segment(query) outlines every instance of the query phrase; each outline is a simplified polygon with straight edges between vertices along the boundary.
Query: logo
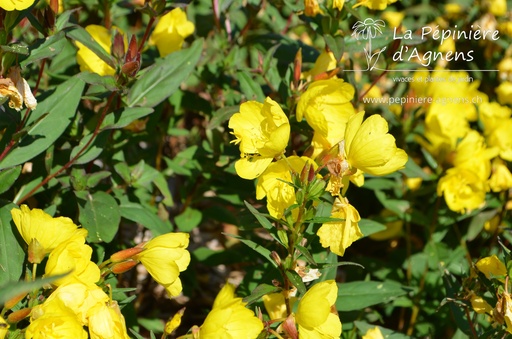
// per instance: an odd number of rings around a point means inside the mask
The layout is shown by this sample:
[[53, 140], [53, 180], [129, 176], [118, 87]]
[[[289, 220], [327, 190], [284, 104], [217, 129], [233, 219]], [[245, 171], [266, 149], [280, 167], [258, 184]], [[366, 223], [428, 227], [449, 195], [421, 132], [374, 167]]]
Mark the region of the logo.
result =
[[381, 36], [383, 34], [382, 30], [385, 26], [384, 20], [375, 20], [368, 18], [363, 21], [357, 21], [353, 26], [353, 30], [352, 36], [357, 40], [362, 39], [367, 41], [368, 48], [365, 45], [364, 50], [365, 54], [367, 63], [367, 68], [366, 70], [370, 71], [376, 68], [376, 64], [380, 56], [386, 49], [386, 46], [374, 53], [372, 53], [372, 39], [376, 38], [378, 32]]

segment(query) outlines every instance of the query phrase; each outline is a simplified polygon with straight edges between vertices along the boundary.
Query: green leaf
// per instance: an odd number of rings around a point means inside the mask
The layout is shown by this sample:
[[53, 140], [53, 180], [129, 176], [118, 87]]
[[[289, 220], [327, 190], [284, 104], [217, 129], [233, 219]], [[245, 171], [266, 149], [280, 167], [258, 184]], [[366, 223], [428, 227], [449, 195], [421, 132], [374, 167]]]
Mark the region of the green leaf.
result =
[[107, 178], [111, 176], [111, 172], [107, 171], [97, 171], [99, 172], [95, 172], [88, 175], [87, 176], [86, 186], [89, 188], [93, 188], [94, 187], [102, 180]]
[[121, 217], [118, 204], [114, 198], [101, 190], [92, 194], [87, 191], [77, 191], [75, 194], [77, 198], [79, 210], [79, 220], [81, 224], [88, 231], [87, 242], [111, 242], [118, 230]]
[[27, 281], [11, 281], [4, 284], [0, 286], [0, 305], [6, 304], [5, 302], [14, 297], [33, 290], [38, 289], [55, 281], [67, 275], [68, 273], [65, 274], [57, 275], [44, 278], [33, 281], [25, 282]]
[[251, 240], [245, 239], [237, 235], [230, 234], [226, 233], [221, 233], [223, 234], [234, 238], [237, 239], [267, 259], [273, 266], [277, 268], [277, 265], [271, 257], [271, 251], [264, 247], [258, 244]]
[[237, 73], [240, 84], [241, 91], [248, 100], [256, 100], [262, 103], [265, 99], [265, 96], [262, 90], [260, 85], [253, 79], [250, 73], [244, 70], [237, 71]]
[[[70, 159], [72, 159], [87, 145], [86, 149], [79, 156], [74, 162], [74, 164], [85, 164], [95, 159], [100, 155], [104, 148], [107, 142], [108, 138], [110, 134], [107, 130], [103, 132], [101, 132], [95, 136], [91, 133], [82, 138], [77, 146], [74, 147], [70, 155]], [[94, 139], [91, 143], [91, 140], [94, 136]]]
[[101, 130], [111, 129], [115, 129], [122, 128], [128, 125], [134, 121], [150, 114], [154, 111], [152, 108], [141, 107], [129, 108], [131, 107], [127, 107], [117, 110], [112, 113], [107, 115], [104, 120], [101, 126]]
[[37, 46], [32, 46], [29, 57], [28, 57], [19, 64], [23, 68], [27, 67], [29, 64], [45, 59], [50, 59], [54, 56], [62, 52], [62, 51], [68, 42], [63, 31], [59, 31], [57, 34], [50, 36], [45, 39], [41, 39], [41, 43]]
[[116, 82], [114, 76], [102, 76], [96, 73], [94, 73], [87, 71], [85, 71], [78, 74], [77, 77], [78, 77], [88, 84], [105, 87], [104, 88], [108, 91], [114, 92], [119, 90]]
[[272, 286], [274, 285], [264, 284], [260, 284], [254, 289], [250, 295], [244, 298], [243, 297], [243, 302], [250, 304], [257, 301], [262, 297], [267, 294], [276, 293], [282, 290], [280, 287]]
[[[39, 103], [37, 109], [31, 112], [26, 125], [34, 124], [27, 130], [27, 134], [21, 137], [19, 142], [7, 155], [0, 163], [0, 169], [11, 167], [25, 162], [45, 151], [62, 135], [74, 116], [81, 98], [85, 83], [75, 76], [57, 87], [53, 94], [48, 97], [43, 101]], [[42, 115], [45, 115], [42, 119], [38, 120]]]
[[189, 232], [199, 225], [202, 219], [202, 213], [196, 209], [190, 208], [186, 208], [184, 212], [175, 217], [175, 221], [178, 228], [179, 229], [184, 232]]
[[484, 227], [485, 223], [490, 220], [497, 214], [497, 210], [491, 210], [489, 211], [481, 212], [472, 218], [468, 228], [467, 235], [467, 240], [470, 241], [474, 240], [481, 232]]
[[300, 294], [303, 295], [306, 293], [306, 288], [302, 279], [296, 271], [290, 270], [286, 270], [285, 274], [290, 281], [297, 289]]
[[308, 249], [301, 245], [297, 244], [295, 246], [304, 257], [308, 263], [314, 266], [316, 266], [317, 265], [313, 257], [309, 251]]
[[263, 227], [268, 230], [272, 230], [275, 229], [275, 228], [271, 222], [267, 219], [265, 214], [263, 214], [258, 211], [250, 204], [246, 201], [244, 201], [244, 203], [249, 210], [256, 218], [262, 227]]
[[6, 192], [15, 182], [21, 173], [21, 165], [13, 167], [0, 171], [0, 194]]
[[127, 98], [127, 105], [131, 107], [135, 106], [154, 107], [172, 95], [178, 89], [181, 82], [187, 79], [194, 69], [201, 55], [203, 42], [203, 39], [198, 39], [187, 49], [172, 53], [162, 59], [157, 60], [153, 66], [148, 70], [134, 83], [129, 92]]
[[238, 112], [239, 112], [239, 106], [227, 106], [229, 107], [225, 107], [221, 108], [213, 113], [211, 118], [208, 124], [207, 129], [214, 129], [218, 127], [226, 121], [231, 118], [232, 115]]
[[364, 219], [364, 218], [360, 220], [358, 224], [361, 231], [364, 235], [365, 237], [370, 235], [387, 229], [385, 225], [375, 221], [368, 219]]
[[338, 62], [340, 61], [343, 55], [344, 51], [344, 42], [343, 37], [339, 36], [334, 37], [330, 35], [326, 34], [324, 36], [326, 43], [329, 48], [333, 53], [335, 58]]
[[[471, 333], [471, 326], [469, 323], [465, 313], [463, 309], [458, 305], [455, 302], [447, 301], [458, 328], [468, 335], [472, 334]], [[456, 277], [449, 273], [445, 271], [443, 275], [443, 281], [446, 291], [446, 296], [452, 300], [457, 300], [459, 293], [463, 290]], [[466, 307], [470, 307], [467, 304]]]
[[142, 225], [143, 226], [152, 231], [154, 236], [161, 235], [172, 231], [172, 225], [168, 221], [166, 222], [162, 221], [155, 213], [143, 206], [139, 204], [133, 203], [122, 203], [120, 206], [120, 213], [123, 218], [127, 219]]
[[358, 311], [373, 305], [390, 302], [394, 299], [407, 293], [405, 289], [403, 289], [401, 285], [394, 282], [360, 281], [353, 281], [355, 282], [341, 283], [338, 284], [338, 297], [336, 303], [337, 310], [342, 311]]
[[96, 54], [96, 55], [110, 66], [115, 69], [116, 67], [112, 56], [104, 49], [99, 44], [85, 29], [80, 26], [76, 25], [71, 27], [66, 31], [66, 35], [70, 38], [81, 43], [86, 47]]
[[18, 232], [12, 221], [12, 217], [10, 212], [13, 208], [17, 208], [16, 204], [4, 202], [0, 208], [0, 285], [3, 285], [10, 281], [17, 281], [20, 277], [22, 273], [24, 264], [25, 255], [24, 251], [17, 238]]

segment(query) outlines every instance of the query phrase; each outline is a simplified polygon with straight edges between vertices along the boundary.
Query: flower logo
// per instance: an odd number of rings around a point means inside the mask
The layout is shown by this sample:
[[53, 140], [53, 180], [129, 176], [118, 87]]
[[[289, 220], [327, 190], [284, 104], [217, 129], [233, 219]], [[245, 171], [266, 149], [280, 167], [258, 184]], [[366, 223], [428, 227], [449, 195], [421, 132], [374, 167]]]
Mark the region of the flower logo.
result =
[[384, 20], [375, 20], [371, 18], [368, 18], [363, 21], [357, 21], [352, 27], [354, 30], [352, 34], [353, 37], [358, 40], [361, 38], [368, 41], [368, 48], [364, 48], [368, 66], [367, 70], [373, 70], [379, 58], [381, 53], [387, 48], [385, 47], [378, 51], [372, 54], [372, 39], [377, 38], [377, 33], [382, 34], [382, 30], [385, 26]]

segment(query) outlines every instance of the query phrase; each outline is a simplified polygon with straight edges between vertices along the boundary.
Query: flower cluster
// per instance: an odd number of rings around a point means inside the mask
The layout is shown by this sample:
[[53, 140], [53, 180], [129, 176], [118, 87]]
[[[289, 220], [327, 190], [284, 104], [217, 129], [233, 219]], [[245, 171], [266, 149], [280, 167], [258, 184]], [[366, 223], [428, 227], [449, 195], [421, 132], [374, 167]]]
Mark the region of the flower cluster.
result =
[[[124, 319], [117, 302], [106, 293], [105, 276], [111, 273], [122, 273], [135, 266], [140, 261], [156, 281], [162, 284], [171, 296], [177, 296], [182, 290], [179, 272], [184, 271], [190, 262], [190, 256], [186, 248], [188, 244], [188, 234], [180, 233], [164, 234], [136, 247], [113, 254], [110, 259], [99, 265], [90, 260], [94, 250], [86, 242], [87, 230], [79, 227], [68, 217], [53, 217], [39, 209], [31, 209], [23, 204], [20, 209], [16, 208], [11, 211], [13, 220], [21, 236], [28, 246], [28, 261], [33, 264], [32, 277], [35, 281], [38, 265], [44, 264], [44, 276], [48, 278], [59, 276], [51, 282], [51, 288], [30, 293], [27, 301], [24, 295], [14, 298], [5, 305], [8, 310], [17, 305], [18, 310], [11, 313], [6, 320], [12, 324], [19, 322], [29, 315], [30, 323], [25, 331], [26, 338], [45, 338], [49, 335], [53, 338], [129, 338]], [[8, 325], [2, 325], [0, 337], [4, 337], [3, 330], [7, 331]], [[6, 324], [2, 317], [2, 323]]]

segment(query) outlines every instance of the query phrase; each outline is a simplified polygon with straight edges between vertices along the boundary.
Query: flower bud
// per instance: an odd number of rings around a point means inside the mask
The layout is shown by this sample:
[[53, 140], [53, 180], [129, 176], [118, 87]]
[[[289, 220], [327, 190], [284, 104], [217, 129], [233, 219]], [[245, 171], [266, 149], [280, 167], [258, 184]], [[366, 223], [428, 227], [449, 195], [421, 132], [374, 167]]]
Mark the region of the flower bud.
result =
[[25, 309], [21, 309], [12, 313], [7, 317], [7, 321], [12, 324], [12, 323], [16, 323], [26, 318], [30, 313], [32, 309], [33, 308], [23, 308]]
[[59, 0], [50, 0], [50, 7], [54, 14], [57, 14], [59, 11]]
[[295, 320], [293, 316], [293, 314], [290, 314], [283, 323], [282, 326], [284, 332], [288, 334], [288, 336], [292, 339], [297, 339], [299, 338], [297, 329], [295, 324]]
[[293, 83], [294, 87], [293, 90], [297, 90], [301, 76], [302, 64], [302, 51], [300, 47], [296, 54], [294, 61], [294, 72]]
[[112, 50], [112, 55], [116, 58], [120, 60], [124, 57], [125, 53], [125, 48], [123, 35], [119, 32], [116, 32], [113, 43]]
[[21, 294], [16, 296], [12, 298], [5, 302], [4, 306], [6, 309], [10, 309], [17, 305], [19, 301], [21, 301], [27, 294], [28, 293], [23, 293]]
[[131, 61], [133, 62], [128, 62], [123, 65], [121, 69], [122, 73], [128, 76], [132, 76], [131, 77], [135, 76], [138, 71], [140, 68], [140, 63], [136, 61]]
[[124, 273], [128, 271], [138, 264], [138, 262], [131, 260], [127, 260], [129, 261], [126, 261], [114, 264], [110, 269], [112, 273], [117, 274], [119, 274]]
[[110, 260], [114, 263], [122, 262], [131, 259], [135, 256], [141, 253], [144, 249], [145, 248], [139, 247], [135, 247], [123, 250], [122, 250], [111, 255]]
[[281, 266], [281, 259], [279, 255], [276, 251], [272, 251], [271, 254], [272, 259], [273, 259], [278, 266]]
[[38, 240], [36, 238], [32, 238], [32, 239], [28, 247], [28, 259], [30, 263], [37, 264], [41, 263], [44, 258], [46, 254], [45, 250]]

